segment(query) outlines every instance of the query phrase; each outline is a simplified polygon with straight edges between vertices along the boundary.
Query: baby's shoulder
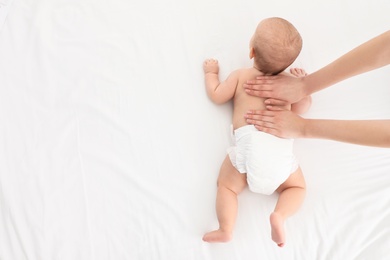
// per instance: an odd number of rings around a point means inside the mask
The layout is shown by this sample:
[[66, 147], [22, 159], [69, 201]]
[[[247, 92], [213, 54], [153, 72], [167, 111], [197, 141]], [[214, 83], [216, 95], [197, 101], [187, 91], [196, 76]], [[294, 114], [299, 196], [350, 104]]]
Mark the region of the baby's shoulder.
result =
[[244, 79], [248, 78], [252, 78], [257, 76], [261, 76], [263, 74], [257, 70], [253, 68], [240, 68], [242, 69], [238, 69], [232, 72], [232, 74], [234, 73], [237, 77], [241, 79], [242, 78]]
[[239, 68], [241, 69], [237, 69], [231, 72], [231, 74], [234, 74], [238, 76], [244, 76], [249, 74], [253, 74], [254, 71], [250, 68]]

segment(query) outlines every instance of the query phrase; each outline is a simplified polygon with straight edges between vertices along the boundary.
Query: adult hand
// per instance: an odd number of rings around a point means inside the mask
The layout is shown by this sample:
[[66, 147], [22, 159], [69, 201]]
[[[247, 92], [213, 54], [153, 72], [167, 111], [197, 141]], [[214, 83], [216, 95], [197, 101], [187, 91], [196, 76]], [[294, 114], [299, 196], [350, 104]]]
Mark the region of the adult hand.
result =
[[260, 76], [253, 80], [248, 80], [244, 86], [246, 92], [250, 95], [256, 96], [264, 98], [269, 98], [283, 100], [293, 103], [297, 102], [307, 95], [305, 87], [305, 77], [298, 78], [290, 76], [282, 75], [281, 74], [274, 76]]
[[292, 112], [287, 110], [268, 111], [256, 110], [249, 110], [245, 116], [247, 123], [254, 125], [260, 131], [274, 135], [278, 137], [285, 138], [299, 138], [304, 136], [305, 126], [305, 119], [304, 119]]
[[268, 98], [270, 99], [266, 99], [264, 103], [265, 103], [267, 110], [279, 111], [284, 110], [291, 110], [291, 104], [288, 102], [283, 100]]

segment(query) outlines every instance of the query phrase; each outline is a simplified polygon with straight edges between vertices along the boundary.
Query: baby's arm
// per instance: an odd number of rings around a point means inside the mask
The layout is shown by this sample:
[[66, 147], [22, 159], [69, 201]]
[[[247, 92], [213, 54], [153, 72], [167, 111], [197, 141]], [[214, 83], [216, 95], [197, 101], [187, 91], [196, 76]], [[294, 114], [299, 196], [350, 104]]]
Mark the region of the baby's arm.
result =
[[[291, 105], [291, 111], [297, 114], [303, 114], [306, 112], [307, 112], [311, 105], [312, 101], [312, 100], [311, 96], [306, 96], [299, 101]], [[305, 70], [298, 68], [292, 68], [291, 67], [290, 72], [293, 76], [298, 77], [298, 78], [307, 76], [307, 74]]]
[[207, 93], [209, 97], [214, 103], [218, 104], [222, 104], [228, 101], [233, 98], [235, 93], [236, 87], [238, 83], [238, 72], [234, 72], [230, 74], [226, 80], [222, 82], [219, 81], [219, 68], [218, 61], [213, 59], [209, 59], [204, 62], [203, 67], [205, 75], [205, 82]]
[[297, 114], [303, 114], [308, 111], [311, 105], [312, 101], [312, 100], [311, 96], [307, 96], [297, 102], [292, 104], [291, 107], [291, 111]]

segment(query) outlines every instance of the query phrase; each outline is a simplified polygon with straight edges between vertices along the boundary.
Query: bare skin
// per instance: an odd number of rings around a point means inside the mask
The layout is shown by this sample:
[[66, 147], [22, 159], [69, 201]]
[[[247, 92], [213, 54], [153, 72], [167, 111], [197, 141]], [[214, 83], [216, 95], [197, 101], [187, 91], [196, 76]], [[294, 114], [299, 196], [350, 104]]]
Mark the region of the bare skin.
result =
[[272, 240], [280, 247], [283, 247], [285, 243], [285, 233], [284, 226], [285, 220], [296, 212], [300, 207], [304, 199], [306, 190], [304, 177], [300, 168], [298, 168], [281, 186], [276, 190], [279, 194], [278, 202], [275, 207], [274, 212], [270, 215], [271, 233]]
[[244, 87], [248, 94], [265, 98], [284, 100], [293, 103], [298, 101], [304, 97], [349, 78], [390, 64], [390, 30], [362, 44], [323, 68], [303, 78], [291, 78], [284, 75], [268, 76], [260, 76], [255, 80], [248, 80]]
[[206, 233], [203, 237], [203, 241], [212, 243], [219, 242], [227, 242], [231, 240], [234, 226], [237, 214], [238, 203], [237, 198], [238, 194], [242, 192], [247, 185], [246, 174], [242, 174], [238, 172], [234, 166], [232, 165], [228, 156], [227, 155], [221, 167], [219, 175], [217, 184], [218, 186], [216, 204], [216, 208], [217, 216], [219, 224], [219, 229]]
[[362, 44], [339, 58], [325, 67], [303, 78], [295, 78], [287, 77], [282, 75], [274, 76], [259, 77], [255, 80], [249, 80], [244, 86], [248, 94], [268, 98], [265, 102], [269, 111], [249, 110], [245, 116], [248, 124], [254, 124], [258, 130], [280, 137], [287, 138], [312, 138], [327, 139], [367, 146], [384, 147], [390, 147], [390, 120], [334, 120], [304, 119], [280, 107], [285, 101], [292, 102], [298, 100], [304, 96], [320, 90], [346, 79], [390, 64], [390, 30]]
[[[215, 104], [222, 104], [232, 99], [234, 103], [233, 118], [233, 128], [236, 129], [248, 124], [247, 120], [243, 116], [249, 111], [258, 111], [266, 109], [265, 99], [248, 95], [243, 87], [243, 83], [248, 79], [252, 78], [257, 75], [262, 75], [261, 72], [254, 68], [250, 68], [237, 70], [231, 73], [225, 81], [221, 82], [219, 80], [219, 65], [217, 60], [213, 59], [207, 59], [203, 65], [205, 73], [206, 88], [208, 95]], [[311, 97], [307, 96], [296, 103], [291, 104], [283, 101], [279, 102], [277, 108], [285, 110], [290, 110], [297, 114], [301, 114], [308, 110], [311, 104]], [[308, 74], [303, 69], [293, 68], [289, 72], [296, 77], [302, 77]]]
[[[217, 61], [213, 59], [209, 59], [203, 63], [205, 74], [206, 86], [209, 97], [216, 103], [223, 103], [233, 98], [234, 100], [233, 125], [235, 129], [247, 124], [242, 116], [250, 107], [261, 107], [265, 110], [264, 100], [247, 95], [244, 89], [239, 87], [243, 81], [255, 74], [262, 73], [253, 68], [239, 70], [232, 73], [225, 82], [220, 83], [218, 78], [219, 66]], [[223, 243], [231, 240], [236, 219], [238, 204], [237, 197], [247, 185], [246, 174], [239, 173], [236, 168], [232, 165], [227, 155], [221, 167], [218, 179], [218, 184], [216, 204], [216, 211], [219, 224], [219, 228], [205, 234], [202, 239], [206, 242], [215, 243]], [[285, 243], [285, 237], [284, 224], [286, 219], [297, 211], [303, 201], [305, 194], [305, 181], [301, 169], [299, 168], [276, 190], [279, 194], [279, 198], [274, 211], [270, 216], [271, 232], [272, 239], [279, 247], [283, 247]], [[305, 112], [309, 107], [311, 103], [310, 96], [301, 102], [291, 105], [287, 103], [282, 104], [284, 109], [291, 109], [297, 112]], [[301, 69], [290, 69], [291, 74], [297, 77], [301, 77], [306, 75], [305, 71]]]
[[[250, 42], [249, 58], [255, 60], [252, 68], [239, 69], [231, 73], [225, 81], [220, 82], [218, 61], [213, 59], [206, 60], [203, 64], [205, 79], [206, 90], [209, 97], [215, 104], [221, 104], [233, 99], [234, 106], [232, 123], [234, 130], [248, 124], [243, 116], [248, 110], [266, 110], [265, 99], [247, 94], [243, 86], [246, 81], [264, 74], [261, 68], [270, 73], [277, 73], [284, 70], [299, 54], [302, 42], [299, 34], [289, 22], [279, 18], [270, 18], [262, 21], [258, 26]], [[247, 185], [247, 173], [240, 173], [232, 164], [228, 155], [226, 157], [219, 172], [216, 205], [216, 211], [219, 224], [219, 228], [205, 234], [202, 239], [207, 242], [229, 242], [232, 238], [233, 230], [236, 220], [238, 205], [237, 197]], [[284, 246], [285, 240], [284, 225], [285, 219], [295, 213], [303, 202], [305, 191], [305, 183], [302, 172], [299, 167], [295, 172], [290, 174], [286, 181], [278, 187], [279, 197], [274, 211], [270, 217], [270, 222], [272, 231], [271, 236], [274, 242], [280, 247]], [[288, 110], [303, 112], [310, 106], [311, 99], [308, 97], [299, 102], [291, 104], [285, 101], [279, 107]], [[305, 76], [305, 71], [298, 69], [294, 69], [290, 72], [296, 76]], [[267, 56], [272, 57], [267, 61]]]
[[[236, 220], [238, 205], [237, 196], [247, 187], [246, 174], [239, 173], [234, 167], [227, 155], [221, 167], [218, 179], [218, 185], [216, 207], [217, 216], [219, 224], [219, 229], [206, 233], [203, 237], [203, 241], [213, 243], [220, 243], [229, 242], [232, 238], [234, 226]], [[301, 170], [299, 167], [276, 191], [280, 194], [273, 213], [270, 215], [271, 233], [272, 240], [280, 247], [283, 247], [285, 243], [285, 233], [284, 226], [285, 220], [296, 212], [300, 207], [304, 199], [306, 190], [304, 178]]]
[[219, 80], [219, 65], [217, 60], [213, 59], [207, 59], [203, 65], [205, 73], [206, 88], [208, 95], [213, 102], [217, 104], [222, 104], [232, 99], [234, 104], [233, 119], [232, 121], [234, 130], [247, 124], [243, 115], [250, 109], [260, 110], [265, 109], [264, 101], [265, 99], [253, 96], [247, 95], [243, 87], [243, 84], [246, 80], [263, 74], [255, 68], [240, 69], [232, 72], [225, 81], [221, 82]]
[[328, 139], [343, 142], [367, 146], [390, 148], [390, 120], [341, 120], [319, 119], [305, 119], [289, 111], [257, 111], [251, 110], [246, 116], [248, 124], [254, 124], [257, 129], [264, 132], [283, 138], [309, 138]]

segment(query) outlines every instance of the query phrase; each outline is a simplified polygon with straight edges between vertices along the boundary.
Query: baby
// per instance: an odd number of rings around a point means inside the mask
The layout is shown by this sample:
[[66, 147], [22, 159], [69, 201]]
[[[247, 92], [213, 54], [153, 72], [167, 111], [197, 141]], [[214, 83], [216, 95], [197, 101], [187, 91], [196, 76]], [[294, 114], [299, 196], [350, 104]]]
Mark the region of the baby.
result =
[[[274, 211], [270, 216], [270, 220], [273, 240], [281, 248], [285, 242], [284, 223], [286, 219], [297, 211], [304, 200], [305, 192], [305, 181], [301, 170], [292, 152], [293, 148], [293, 139], [282, 139], [259, 131], [252, 125], [247, 124], [244, 117], [248, 110], [265, 110], [264, 99], [248, 95], [242, 86], [246, 81], [261, 75], [274, 75], [282, 72], [295, 61], [302, 48], [302, 38], [294, 26], [282, 18], [273, 17], [264, 20], [259, 23], [250, 42], [249, 58], [254, 60], [253, 67], [241, 69], [232, 72], [224, 82], [219, 81], [219, 69], [218, 60], [208, 59], [203, 64], [207, 94], [214, 103], [221, 104], [233, 99], [234, 104], [233, 119], [234, 139], [235, 145], [230, 148], [219, 172], [216, 205], [216, 210], [220, 228], [204, 235], [203, 240], [207, 242], [226, 242], [231, 239], [236, 218], [238, 205], [237, 196], [247, 185], [252, 192], [270, 195], [275, 191], [280, 194]], [[296, 103], [287, 105], [281, 108], [291, 110], [299, 114], [304, 113], [310, 106], [312, 100], [309, 96]], [[293, 69], [289, 71], [298, 78], [307, 75], [302, 69]]]

